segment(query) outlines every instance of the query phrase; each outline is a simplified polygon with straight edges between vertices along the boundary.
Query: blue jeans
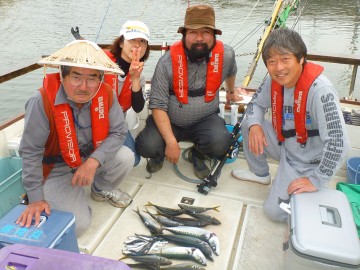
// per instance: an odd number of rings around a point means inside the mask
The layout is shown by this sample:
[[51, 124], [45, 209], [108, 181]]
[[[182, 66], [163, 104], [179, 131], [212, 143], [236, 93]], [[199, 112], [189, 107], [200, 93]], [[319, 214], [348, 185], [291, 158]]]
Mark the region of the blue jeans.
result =
[[131, 131], [128, 131], [124, 144], [126, 146], [134, 153], [135, 158], [134, 167], [138, 165], [140, 161], [141, 157], [140, 156], [136, 151], [135, 146], [135, 141], [130, 132]]

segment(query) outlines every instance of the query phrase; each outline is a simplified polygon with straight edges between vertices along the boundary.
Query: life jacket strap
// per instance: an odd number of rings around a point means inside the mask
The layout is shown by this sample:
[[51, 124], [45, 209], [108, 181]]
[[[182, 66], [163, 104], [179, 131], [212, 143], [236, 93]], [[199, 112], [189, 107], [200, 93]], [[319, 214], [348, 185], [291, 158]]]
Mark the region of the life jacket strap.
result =
[[[57, 163], [61, 163], [65, 162], [61, 154], [57, 154], [59, 155], [51, 156], [44, 156], [42, 162], [47, 165]], [[88, 143], [84, 148], [80, 150], [80, 156], [86, 158], [91, 155], [91, 154], [94, 150], [93, 144], [92, 143]]]
[[[285, 139], [286, 138], [296, 137], [296, 133], [295, 129], [287, 130], [283, 130], [282, 128], [282, 133]], [[319, 136], [319, 130], [307, 130], [308, 136], [309, 137]]]
[[[201, 88], [203, 89], [197, 89], [189, 91], [188, 92], [188, 97], [194, 97], [205, 96], [205, 89]], [[173, 89], [170, 89], [169, 91], [170, 95], [175, 95], [175, 93]]]

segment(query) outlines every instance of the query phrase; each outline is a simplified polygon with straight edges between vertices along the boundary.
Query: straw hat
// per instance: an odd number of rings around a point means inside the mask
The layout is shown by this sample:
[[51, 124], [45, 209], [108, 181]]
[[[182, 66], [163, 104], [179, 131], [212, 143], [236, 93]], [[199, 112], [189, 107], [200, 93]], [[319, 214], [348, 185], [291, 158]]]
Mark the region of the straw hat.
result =
[[41, 65], [53, 67], [59, 67], [60, 65], [77, 67], [93, 69], [104, 71], [106, 73], [113, 73], [123, 75], [124, 73], [118, 66], [117, 64], [113, 62], [97, 44], [91, 41], [85, 40], [75, 40], [67, 45], [63, 48], [54, 53], [49, 56], [38, 61], [38, 64]]
[[119, 36], [124, 36], [125, 39], [128, 40], [139, 38], [143, 38], [149, 42], [150, 40], [150, 34], [149, 29], [143, 22], [139, 21], [126, 21], [121, 28]]
[[216, 28], [215, 25], [215, 14], [214, 10], [211, 6], [207, 5], [196, 5], [187, 8], [184, 22], [184, 26], [178, 28], [178, 33], [182, 33], [183, 34], [186, 29], [198, 29], [206, 27], [213, 29], [214, 29], [216, 34], [221, 35], [222, 31]]

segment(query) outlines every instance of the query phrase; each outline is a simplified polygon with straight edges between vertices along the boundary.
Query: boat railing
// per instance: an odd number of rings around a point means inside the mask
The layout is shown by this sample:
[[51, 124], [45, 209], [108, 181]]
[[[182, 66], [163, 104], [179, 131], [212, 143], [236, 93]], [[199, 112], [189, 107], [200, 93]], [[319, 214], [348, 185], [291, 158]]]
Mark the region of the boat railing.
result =
[[[356, 105], [360, 105], [360, 102], [353, 98], [353, 96], [357, 74], [358, 67], [360, 64], [360, 57], [356, 55], [334, 54], [309, 53], [307, 56], [307, 59], [312, 61], [323, 62], [338, 64], [343, 64], [352, 66], [352, 74], [350, 84], [350, 88], [347, 97], [341, 99], [341, 103], [347, 103]], [[0, 83], [3, 83], [38, 69], [42, 66], [35, 63], [30, 63], [24, 67], [8, 72], [4, 74], [0, 75]], [[4, 129], [23, 117], [23, 115], [19, 115], [14, 118], [9, 120], [4, 123], [0, 124], [0, 130]], [[163, 51], [168, 49], [170, 47], [166, 45], [150, 45], [150, 51]], [[99, 44], [100, 47], [107, 48], [111, 45], [107, 44]], [[247, 89], [251, 89], [251, 87], [246, 87]]]

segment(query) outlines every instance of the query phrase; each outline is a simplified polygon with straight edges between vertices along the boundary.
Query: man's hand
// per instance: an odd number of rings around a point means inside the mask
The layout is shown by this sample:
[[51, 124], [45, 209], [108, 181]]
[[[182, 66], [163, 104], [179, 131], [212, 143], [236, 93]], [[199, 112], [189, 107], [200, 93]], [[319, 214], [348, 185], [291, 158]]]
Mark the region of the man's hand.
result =
[[71, 182], [72, 186], [90, 186], [93, 182], [96, 171], [96, 170], [100, 165], [100, 163], [94, 158], [89, 157], [81, 166], [78, 167], [73, 176]]
[[262, 128], [260, 125], [254, 125], [249, 128], [249, 141], [248, 139], [249, 146], [249, 151], [256, 155], [259, 155], [264, 153], [264, 146], [268, 146], [267, 140]]
[[166, 160], [167, 160], [171, 163], [175, 164], [178, 162], [180, 155], [180, 148], [177, 142], [174, 137], [174, 141], [167, 143], [166, 142], [165, 152]]
[[313, 192], [317, 191], [317, 188], [313, 185], [308, 177], [301, 177], [296, 179], [291, 182], [288, 188], [288, 194], [299, 194], [305, 192]]
[[44, 211], [46, 215], [50, 215], [51, 211], [50, 210], [50, 205], [44, 200], [40, 201], [38, 201], [30, 203], [22, 213], [15, 223], [25, 227], [29, 228], [32, 222], [33, 218], [35, 218], [35, 222], [34, 225], [36, 226], [39, 224], [40, 220], [40, 216], [43, 211]]
[[247, 90], [242, 90], [242, 88], [235, 88], [232, 90], [226, 91], [226, 99], [227, 103], [234, 102], [238, 102], [243, 100], [244, 99], [242, 95], [241, 96], [241, 91], [245, 91]]

